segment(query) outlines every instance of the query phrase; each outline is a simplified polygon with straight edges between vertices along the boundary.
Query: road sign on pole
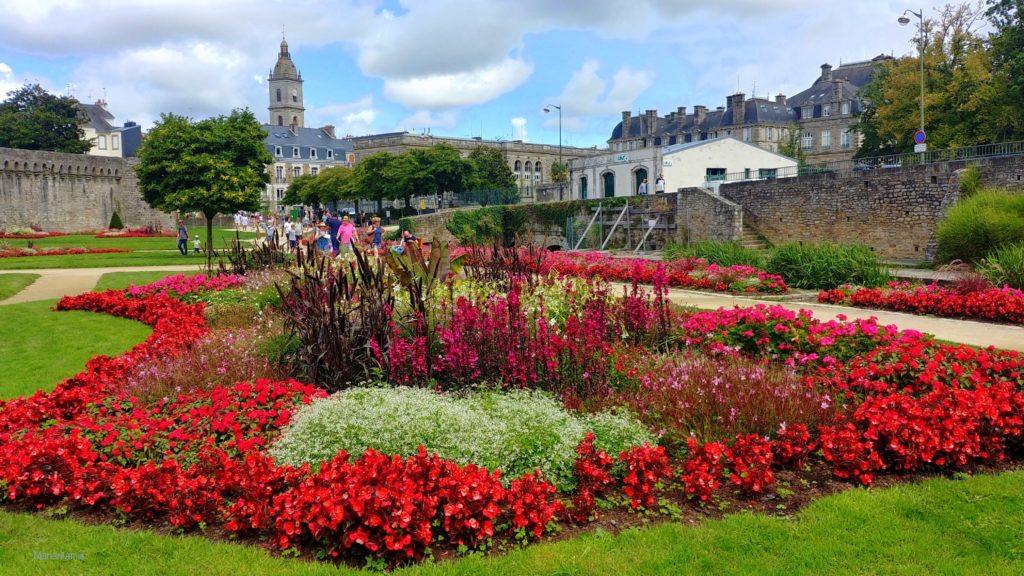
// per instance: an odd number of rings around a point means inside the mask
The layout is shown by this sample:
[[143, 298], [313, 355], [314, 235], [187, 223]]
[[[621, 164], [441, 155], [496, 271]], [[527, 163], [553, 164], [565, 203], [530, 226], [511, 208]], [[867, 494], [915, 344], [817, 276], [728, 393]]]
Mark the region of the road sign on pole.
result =
[[926, 139], [926, 133], [922, 130], [917, 130], [914, 135], [914, 140], [915, 144], [921, 145], [925, 143]]

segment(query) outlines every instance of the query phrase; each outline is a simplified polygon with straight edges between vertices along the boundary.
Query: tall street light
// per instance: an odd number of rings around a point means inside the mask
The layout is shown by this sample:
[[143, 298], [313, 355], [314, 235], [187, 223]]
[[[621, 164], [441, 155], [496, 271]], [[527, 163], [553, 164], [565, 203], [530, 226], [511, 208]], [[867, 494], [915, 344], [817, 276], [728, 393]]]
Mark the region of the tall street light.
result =
[[[562, 110], [560, 105], [547, 105], [543, 108], [545, 113], [550, 113], [550, 109], [554, 108], [558, 110], [559, 124], [559, 147], [558, 151], [559, 155], [559, 164], [563, 171], [565, 167], [562, 160]], [[559, 200], [562, 200], [562, 183], [560, 180], [559, 185]]]
[[908, 25], [911, 21], [905, 14], [909, 13], [919, 19], [919, 46], [920, 74], [920, 131], [924, 133], [924, 114], [925, 110], [924, 93], [925, 88], [924, 77], [924, 48], [923, 9], [918, 12], [908, 9], [897, 19], [899, 25], [904, 26]]

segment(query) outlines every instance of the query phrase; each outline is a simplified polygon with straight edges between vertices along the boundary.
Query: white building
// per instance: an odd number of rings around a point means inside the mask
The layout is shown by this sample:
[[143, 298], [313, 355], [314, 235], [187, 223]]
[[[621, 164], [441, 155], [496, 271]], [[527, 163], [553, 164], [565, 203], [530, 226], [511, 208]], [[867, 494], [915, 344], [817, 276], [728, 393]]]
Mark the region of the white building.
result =
[[572, 198], [593, 198], [637, 195], [643, 181], [647, 180], [647, 194], [655, 194], [655, 182], [659, 174], [664, 174], [666, 193], [680, 188], [699, 187], [714, 189], [728, 175], [743, 174], [745, 178], [774, 178], [777, 170], [797, 167], [796, 160], [732, 138], [728, 137], [655, 148], [641, 148], [575, 160], [569, 163]]

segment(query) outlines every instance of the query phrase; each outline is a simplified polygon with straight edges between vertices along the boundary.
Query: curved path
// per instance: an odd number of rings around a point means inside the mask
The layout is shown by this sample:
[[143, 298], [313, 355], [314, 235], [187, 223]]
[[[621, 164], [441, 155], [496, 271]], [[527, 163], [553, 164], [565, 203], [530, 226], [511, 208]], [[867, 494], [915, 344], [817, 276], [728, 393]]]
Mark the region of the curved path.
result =
[[74, 295], [93, 290], [102, 275], [112, 272], [166, 271], [170, 273], [181, 272], [199, 272], [203, 267], [197, 264], [192, 265], [120, 267], [104, 268], [65, 269], [44, 269], [0, 271], [0, 274], [9, 273], [21, 273], [36, 274], [40, 276], [36, 281], [8, 299], [0, 301], [0, 305], [61, 298], [65, 295]]

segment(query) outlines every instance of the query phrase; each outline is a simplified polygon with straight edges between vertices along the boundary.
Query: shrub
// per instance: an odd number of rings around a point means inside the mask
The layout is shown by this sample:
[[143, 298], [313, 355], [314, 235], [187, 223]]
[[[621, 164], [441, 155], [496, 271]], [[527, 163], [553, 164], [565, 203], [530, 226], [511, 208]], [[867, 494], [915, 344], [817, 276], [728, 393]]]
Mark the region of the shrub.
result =
[[981, 275], [997, 286], [1007, 286], [1020, 290], [1024, 290], [1024, 241], [1018, 243], [999, 247], [988, 254], [979, 269]]
[[1002, 245], [1024, 242], [1024, 194], [1017, 194], [996, 190], [982, 190], [973, 196], [960, 201], [950, 208], [944, 220], [939, 223], [937, 230], [938, 245], [937, 258], [941, 263], [958, 259], [973, 262], [977, 262]]
[[766, 267], [768, 272], [782, 276], [788, 285], [800, 288], [813, 289], [829, 289], [845, 284], [868, 286], [880, 286], [888, 280], [888, 273], [879, 263], [877, 257], [868, 247], [861, 245], [801, 245], [791, 242], [776, 249], [769, 258]]
[[968, 198], [976, 194], [980, 187], [980, 172], [977, 166], [970, 166], [962, 171], [960, 175], [959, 192], [963, 198]]
[[108, 227], [110, 229], [123, 229], [124, 227], [122, 220], [117, 211], [113, 211]]
[[709, 263], [725, 266], [743, 265], [761, 269], [764, 265], [762, 255], [754, 250], [747, 248], [736, 242], [703, 241], [685, 246], [671, 243], [665, 250], [665, 260], [676, 260], [686, 258], [699, 258]]
[[639, 423], [629, 417], [606, 414], [597, 417], [572, 415], [557, 400], [541, 393], [524, 391], [503, 393], [485, 391], [463, 397], [443, 396], [428, 390], [401, 388], [355, 388], [314, 403], [297, 413], [291, 425], [272, 449], [276, 461], [289, 464], [319, 463], [330, 459], [340, 450], [358, 454], [370, 447], [386, 454], [414, 455], [420, 445], [444, 458], [465, 464], [472, 462], [492, 470], [500, 468], [506, 478], [518, 477], [537, 469], [563, 490], [573, 485], [575, 447], [588, 431], [593, 430], [601, 448], [612, 454], [655, 439]]

